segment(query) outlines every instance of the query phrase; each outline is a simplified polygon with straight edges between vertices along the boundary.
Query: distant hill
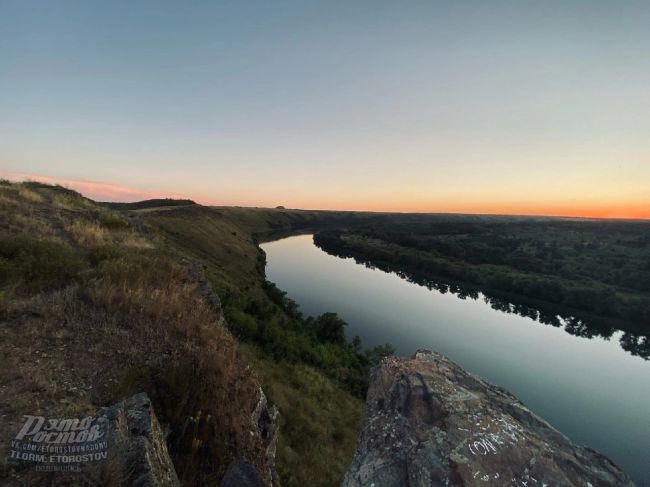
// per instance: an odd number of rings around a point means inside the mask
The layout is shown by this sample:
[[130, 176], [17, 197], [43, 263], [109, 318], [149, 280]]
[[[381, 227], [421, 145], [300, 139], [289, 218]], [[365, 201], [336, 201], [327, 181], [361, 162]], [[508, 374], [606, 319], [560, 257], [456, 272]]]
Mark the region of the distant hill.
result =
[[112, 209], [133, 210], [161, 207], [179, 206], [198, 205], [195, 201], [188, 199], [181, 199], [163, 198], [161, 199], [152, 199], [129, 203], [111, 202], [105, 202], [99, 203], [102, 205]]

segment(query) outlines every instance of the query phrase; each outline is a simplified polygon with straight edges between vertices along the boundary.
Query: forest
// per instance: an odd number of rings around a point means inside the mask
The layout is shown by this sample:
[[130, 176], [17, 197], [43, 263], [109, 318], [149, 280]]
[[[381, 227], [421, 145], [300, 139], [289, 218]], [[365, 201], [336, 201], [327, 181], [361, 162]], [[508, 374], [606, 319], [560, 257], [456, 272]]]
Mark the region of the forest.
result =
[[475, 285], [481, 290], [499, 292], [509, 297], [523, 297], [600, 317], [611, 318], [625, 322], [619, 327], [638, 332], [650, 330], [650, 222], [636, 221], [500, 217], [475, 217], [423, 215], [419, 218], [411, 216], [350, 229], [321, 231], [314, 236], [315, 243], [325, 251], [341, 256], [351, 256], [368, 264], [403, 274], [412, 279]]

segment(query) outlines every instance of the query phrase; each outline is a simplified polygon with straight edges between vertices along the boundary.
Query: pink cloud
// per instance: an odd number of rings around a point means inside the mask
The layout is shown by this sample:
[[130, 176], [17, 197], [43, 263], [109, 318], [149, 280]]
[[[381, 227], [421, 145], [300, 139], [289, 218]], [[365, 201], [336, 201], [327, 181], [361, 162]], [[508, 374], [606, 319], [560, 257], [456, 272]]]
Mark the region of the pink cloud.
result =
[[32, 174], [11, 172], [0, 170], [0, 177], [14, 181], [37, 181], [50, 184], [57, 184], [75, 190], [87, 197], [97, 201], [130, 202], [156, 198], [185, 198], [182, 195], [158, 192], [146, 191], [112, 184], [81, 180], [68, 179]]

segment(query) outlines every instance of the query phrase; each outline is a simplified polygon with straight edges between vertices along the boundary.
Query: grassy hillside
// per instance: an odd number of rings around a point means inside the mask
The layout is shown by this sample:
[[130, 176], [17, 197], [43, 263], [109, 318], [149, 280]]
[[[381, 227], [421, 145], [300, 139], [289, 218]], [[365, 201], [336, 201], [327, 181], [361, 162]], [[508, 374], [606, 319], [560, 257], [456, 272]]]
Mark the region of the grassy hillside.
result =
[[[230, 329], [242, 341], [250, 344], [247, 349], [266, 393], [282, 412], [278, 452], [278, 468], [283, 484], [287, 486], [318, 485], [337, 485], [352, 458], [362, 414], [365, 385], [369, 362], [359, 360], [358, 351], [348, 344], [319, 341], [288, 300], [264, 279], [264, 255], [256, 243], [258, 236], [282, 230], [341, 224], [344, 220], [362, 218], [358, 215], [269, 209], [187, 207], [146, 212], [140, 215], [147, 224], [164, 236], [170, 247], [188, 258], [200, 261], [205, 267], [206, 275], [222, 299]], [[355, 370], [359, 377], [352, 381], [351, 373]], [[351, 393], [357, 384], [356, 396]]]
[[[152, 202], [126, 207], [95, 203], [68, 189], [33, 183], [14, 184], [3, 181], [0, 186], [0, 414], [3, 419], [2, 442], [5, 446], [25, 413], [69, 417], [81, 415], [140, 391], [149, 392], [160, 420], [169, 430], [168, 442], [177, 472], [186, 486], [218, 482], [230, 460], [245, 455], [263, 472], [267, 469], [261, 439], [250, 433], [250, 414], [258, 399], [258, 383], [281, 412], [277, 467], [284, 485], [337, 485], [351, 460], [362, 413], [366, 376], [371, 360], [355, 345], [344, 343], [342, 322], [332, 314], [320, 319], [304, 319], [290, 300], [264, 279], [264, 255], [255, 242], [264, 235], [285, 230], [338, 225], [368, 218], [363, 214], [232, 208], [209, 208], [196, 205]], [[21, 484], [28, 481], [11, 465], [0, 468], [0, 483]], [[221, 296], [221, 306], [206, 299], [205, 282]]]
[[[145, 229], [139, 218], [112, 211], [67, 189], [34, 183], [12, 184], [0, 181], [0, 411], [3, 449], [17, 430], [24, 414], [40, 414], [52, 417], [79, 417], [141, 390], [149, 393], [160, 421], [169, 429], [168, 444], [177, 470], [185, 485], [203, 485], [217, 482], [231, 460], [245, 455], [262, 471], [267, 469], [263, 442], [257, 433], [251, 434], [251, 414], [259, 398], [259, 386], [245, 354], [223, 324], [222, 313], [208, 302], [200, 282], [200, 268], [168, 251], [162, 237]], [[50, 473], [34, 479], [33, 474], [3, 463], [0, 467], [1, 485], [48, 485]], [[110, 484], [109, 472], [99, 472], [97, 478], [88, 480], [94, 485]], [[0, 459], [5, 462], [6, 452], [0, 450]]]

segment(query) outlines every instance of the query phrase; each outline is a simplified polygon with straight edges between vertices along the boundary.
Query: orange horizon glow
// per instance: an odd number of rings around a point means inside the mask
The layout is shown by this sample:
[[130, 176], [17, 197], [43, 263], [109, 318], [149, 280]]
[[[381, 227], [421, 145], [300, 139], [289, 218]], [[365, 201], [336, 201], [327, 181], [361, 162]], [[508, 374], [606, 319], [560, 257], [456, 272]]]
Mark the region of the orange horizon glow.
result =
[[[526, 201], [494, 201], [484, 202], [473, 200], [456, 203], [440, 200], [425, 202], [404, 198], [394, 198], [401, 203], [385, 204], [358, 200], [332, 204], [325, 201], [288, 201], [283, 205], [290, 209], [411, 213], [446, 213], [486, 215], [540, 216], [601, 219], [624, 219], [645, 220], [650, 219], [650, 198], [646, 201], [598, 201], [593, 203], [581, 201], [560, 202]], [[191, 199], [202, 205], [211, 206], [226, 206], [275, 207], [278, 203], [250, 200], [244, 201], [218, 201], [205, 196], [138, 189], [110, 183], [55, 177], [37, 174], [19, 173], [0, 170], [0, 177], [14, 181], [37, 181], [50, 184], [57, 184], [74, 190], [95, 201], [132, 202], [148, 199], [161, 198]]]

